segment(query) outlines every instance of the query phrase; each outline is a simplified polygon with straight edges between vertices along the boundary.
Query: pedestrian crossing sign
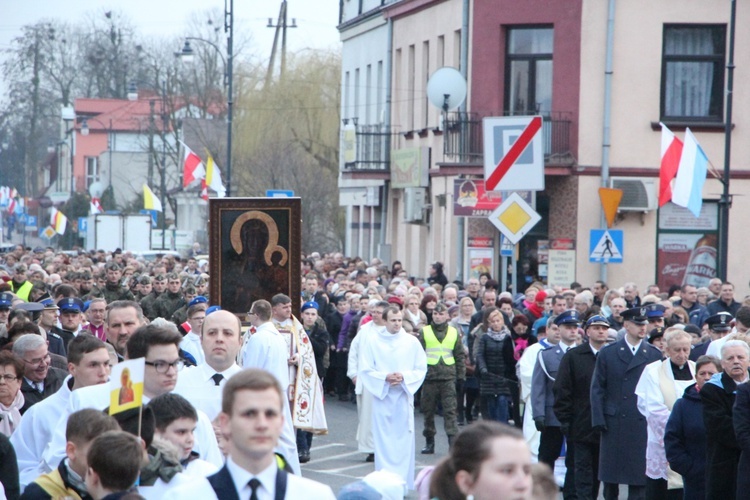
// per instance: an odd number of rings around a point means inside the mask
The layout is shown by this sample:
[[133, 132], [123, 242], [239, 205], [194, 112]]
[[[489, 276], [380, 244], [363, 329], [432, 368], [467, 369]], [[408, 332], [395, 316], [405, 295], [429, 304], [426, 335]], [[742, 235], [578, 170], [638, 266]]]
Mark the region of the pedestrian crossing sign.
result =
[[593, 229], [590, 233], [590, 262], [599, 263], [623, 263], [623, 230], [609, 230]]

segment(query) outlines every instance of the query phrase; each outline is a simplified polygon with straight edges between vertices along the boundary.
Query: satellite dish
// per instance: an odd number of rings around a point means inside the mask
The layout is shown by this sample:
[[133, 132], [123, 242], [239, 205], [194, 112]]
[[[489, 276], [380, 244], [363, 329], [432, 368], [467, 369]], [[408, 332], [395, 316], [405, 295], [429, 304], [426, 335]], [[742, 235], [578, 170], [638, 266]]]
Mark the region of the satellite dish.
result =
[[427, 92], [428, 98], [432, 104], [445, 112], [455, 110], [464, 102], [467, 92], [467, 86], [466, 81], [459, 71], [452, 67], [442, 67], [434, 72], [429, 79], [427, 86]]
[[104, 183], [97, 181], [91, 184], [89, 188], [89, 193], [92, 198], [101, 198], [105, 188]]

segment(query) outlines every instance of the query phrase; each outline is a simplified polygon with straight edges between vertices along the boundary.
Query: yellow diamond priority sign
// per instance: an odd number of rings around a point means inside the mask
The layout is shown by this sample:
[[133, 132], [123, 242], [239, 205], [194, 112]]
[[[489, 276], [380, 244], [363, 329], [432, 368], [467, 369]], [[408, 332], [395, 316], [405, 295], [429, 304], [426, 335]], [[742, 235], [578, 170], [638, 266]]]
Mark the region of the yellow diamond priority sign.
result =
[[523, 198], [516, 193], [512, 193], [509, 197], [502, 202], [489, 216], [490, 222], [514, 245], [538, 223], [541, 217]]

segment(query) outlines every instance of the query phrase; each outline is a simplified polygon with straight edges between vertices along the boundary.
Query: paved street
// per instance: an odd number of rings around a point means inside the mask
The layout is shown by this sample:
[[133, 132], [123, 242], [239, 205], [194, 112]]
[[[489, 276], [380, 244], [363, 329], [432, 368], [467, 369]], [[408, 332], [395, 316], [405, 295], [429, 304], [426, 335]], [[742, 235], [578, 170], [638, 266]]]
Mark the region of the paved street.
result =
[[[344, 485], [362, 478], [374, 470], [374, 464], [365, 462], [366, 455], [357, 451], [356, 439], [357, 417], [356, 405], [348, 402], [340, 402], [334, 398], [327, 398], [326, 403], [326, 414], [328, 422], [329, 434], [325, 436], [316, 436], [313, 441], [311, 461], [302, 467], [304, 476], [331, 486], [335, 493]], [[436, 455], [421, 455], [419, 451], [425, 443], [422, 436], [423, 420], [421, 413], [417, 412], [415, 419], [416, 447], [416, 468], [417, 474], [423, 467], [436, 464], [448, 451], [448, 443], [444, 432], [439, 432], [436, 438]], [[437, 416], [436, 423], [438, 430], [442, 431], [443, 419]], [[409, 498], [416, 498], [416, 494], [412, 494]]]

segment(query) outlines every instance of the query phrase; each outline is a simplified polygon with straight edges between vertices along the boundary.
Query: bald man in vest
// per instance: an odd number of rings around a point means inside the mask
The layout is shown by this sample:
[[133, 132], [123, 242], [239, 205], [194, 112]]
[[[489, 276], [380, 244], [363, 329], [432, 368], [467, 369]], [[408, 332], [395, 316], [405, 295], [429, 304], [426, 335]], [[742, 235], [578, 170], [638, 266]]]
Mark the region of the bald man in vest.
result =
[[439, 402], [443, 407], [444, 426], [450, 447], [454, 436], [458, 433], [456, 408], [457, 404], [456, 382], [464, 383], [465, 379], [465, 352], [457, 329], [449, 325], [450, 316], [447, 305], [441, 301], [433, 310], [432, 323], [422, 328], [418, 334], [418, 338], [427, 355], [427, 373], [422, 387], [421, 408], [424, 415], [424, 427], [423, 434], [426, 440], [426, 446], [421, 450], [421, 454], [435, 454], [435, 437], [436, 432], [434, 418]]

